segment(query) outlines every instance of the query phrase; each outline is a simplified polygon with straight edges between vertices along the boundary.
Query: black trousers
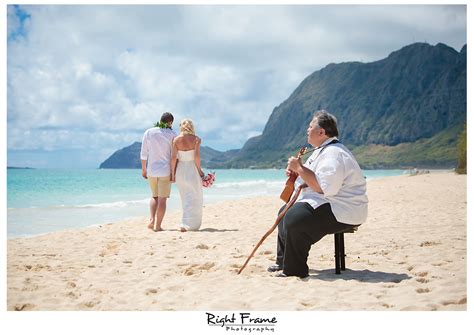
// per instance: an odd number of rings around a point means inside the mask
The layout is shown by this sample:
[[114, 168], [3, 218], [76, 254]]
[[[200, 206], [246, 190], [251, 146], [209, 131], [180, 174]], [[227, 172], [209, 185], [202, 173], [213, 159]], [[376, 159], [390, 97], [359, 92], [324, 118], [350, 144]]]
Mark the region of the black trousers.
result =
[[[352, 226], [337, 221], [332, 211], [329, 203], [324, 204], [315, 209], [306, 202], [296, 202], [287, 212], [278, 225], [277, 258], [276, 263], [283, 267], [283, 273], [288, 276], [293, 276], [306, 277], [310, 273], [307, 264], [307, 260], [311, 246], [322, 238], [328, 234], [333, 234], [344, 230]], [[284, 208], [284, 206], [280, 209], [280, 213]]]

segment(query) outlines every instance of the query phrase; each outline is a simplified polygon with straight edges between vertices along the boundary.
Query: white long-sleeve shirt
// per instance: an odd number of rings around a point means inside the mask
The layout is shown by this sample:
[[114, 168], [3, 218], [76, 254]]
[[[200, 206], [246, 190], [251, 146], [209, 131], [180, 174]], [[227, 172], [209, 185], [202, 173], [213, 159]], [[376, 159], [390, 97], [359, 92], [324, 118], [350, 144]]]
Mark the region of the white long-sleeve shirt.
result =
[[154, 127], [146, 130], [143, 136], [140, 156], [142, 160], [147, 160], [147, 175], [151, 177], [162, 177], [169, 176], [171, 171], [171, 156], [172, 142], [173, 138], [177, 136], [175, 132], [171, 129]]
[[[335, 143], [314, 151], [304, 164], [304, 166], [315, 172], [316, 178], [324, 194], [319, 193], [308, 187], [303, 189], [301, 198], [297, 201], [309, 203], [314, 209], [326, 203], [330, 204], [333, 213], [337, 220], [342, 223], [358, 225], [366, 222], [368, 211], [368, 199], [366, 193], [366, 181], [358, 164], [351, 152], [342, 143]], [[334, 138], [330, 138], [323, 143], [322, 146], [331, 142]], [[297, 180], [298, 185], [304, 183], [300, 176]]]

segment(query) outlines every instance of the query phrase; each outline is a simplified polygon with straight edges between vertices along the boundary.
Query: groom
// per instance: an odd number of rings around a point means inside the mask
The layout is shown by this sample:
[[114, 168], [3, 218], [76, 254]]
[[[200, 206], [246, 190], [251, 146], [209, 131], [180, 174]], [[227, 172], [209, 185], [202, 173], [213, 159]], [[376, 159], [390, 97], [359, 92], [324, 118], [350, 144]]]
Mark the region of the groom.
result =
[[142, 168], [142, 176], [148, 180], [152, 194], [150, 201], [150, 219], [148, 228], [156, 232], [162, 231], [161, 224], [166, 211], [166, 202], [170, 195], [171, 187], [170, 174], [171, 176], [171, 157], [172, 141], [177, 135], [171, 128], [174, 118], [171, 113], [165, 112], [161, 117], [158, 127], [154, 127], [146, 130], [143, 137], [140, 156]]

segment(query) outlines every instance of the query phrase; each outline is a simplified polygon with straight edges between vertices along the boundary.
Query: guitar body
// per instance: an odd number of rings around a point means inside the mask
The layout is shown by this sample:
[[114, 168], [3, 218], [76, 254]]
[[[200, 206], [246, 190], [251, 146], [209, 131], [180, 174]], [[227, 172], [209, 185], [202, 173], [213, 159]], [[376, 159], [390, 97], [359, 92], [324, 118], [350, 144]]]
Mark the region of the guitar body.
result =
[[291, 175], [286, 182], [285, 186], [281, 194], [280, 195], [280, 199], [284, 201], [286, 204], [290, 199], [292, 194], [293, 194], [295, 187], [294, 189], [294, 184], [296, 180], [297, 176], [296, 174], [292, 175]]

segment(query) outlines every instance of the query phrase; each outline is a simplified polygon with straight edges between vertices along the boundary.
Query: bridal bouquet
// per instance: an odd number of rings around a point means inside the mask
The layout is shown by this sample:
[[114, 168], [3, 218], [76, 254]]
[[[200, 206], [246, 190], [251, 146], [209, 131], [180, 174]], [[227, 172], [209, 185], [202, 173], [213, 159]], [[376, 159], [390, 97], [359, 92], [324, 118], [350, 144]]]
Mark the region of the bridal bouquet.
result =
[[205, 175], [202, 178], [202, 186], [207, 188], [212, 186], [215, 180], [215, 171], [213, 174], [212, 172]]

